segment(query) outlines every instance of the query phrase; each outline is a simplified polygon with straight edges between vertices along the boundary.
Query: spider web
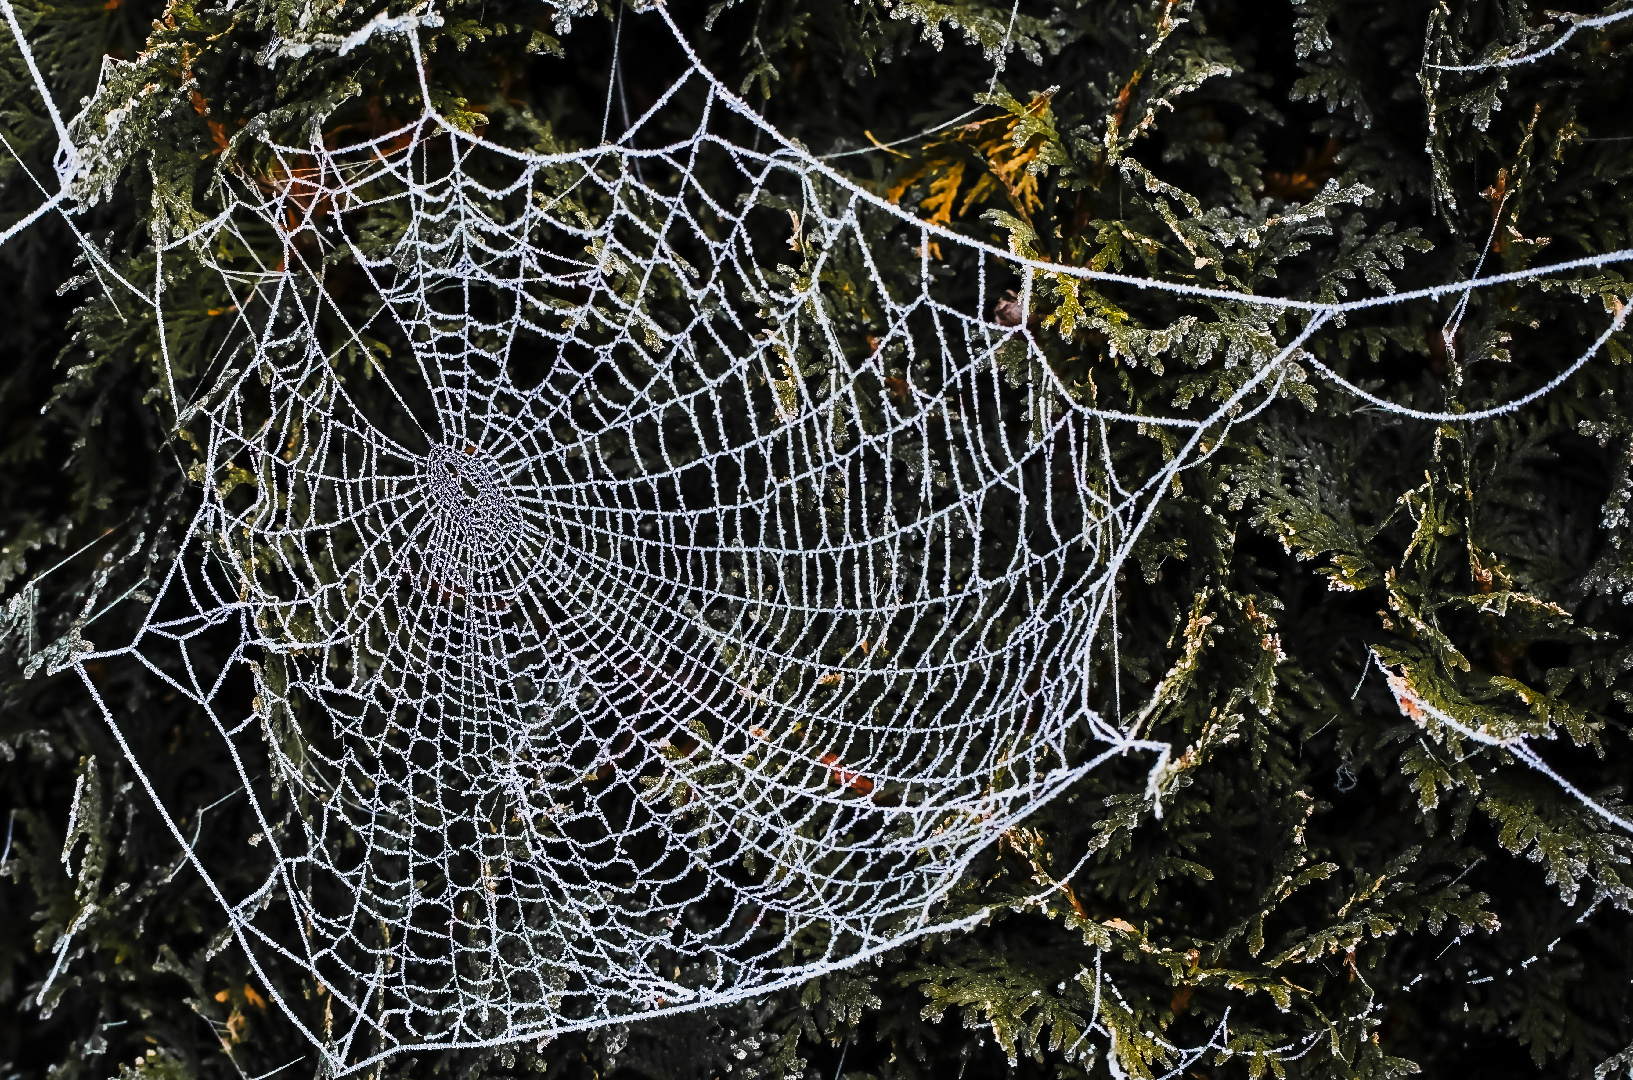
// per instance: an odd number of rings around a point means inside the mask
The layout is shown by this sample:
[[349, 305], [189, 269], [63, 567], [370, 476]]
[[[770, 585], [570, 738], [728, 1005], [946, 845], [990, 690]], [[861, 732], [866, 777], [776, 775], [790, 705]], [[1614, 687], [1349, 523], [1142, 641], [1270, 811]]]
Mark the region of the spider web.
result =
[[[171, 385], [179, 428], [199, 432], [201, 506], [135, 641], [109, 650], [81, 643], [58, 666], [76, 666], [123, 744], [121, 723], [85, 672], [91, 659], [133, 659], [205, 710], [231, 753], [257, 818], [258, 885], [233, 896], [193, 857], [270, 993], [340, 1073], [412, 1048], [509, 1043], [756, 995], [984, 917], [950, 918], [938, 906], [978, 853], [1031, 811], [1113, 756], [1147, 754], [1158, 784], [1168, 748], [1092, 708], [1091, 650], [1114, 634], [1114, 583], [1166, 489], [1309, 365], [1368, 400], [1409, 416], [1470, 421], [1540, 398], [1590, 359], [1626, 317], [1548, 386], [1484, 414], [1405, 411], [1348, 384], [1301, 349], [1308, 337], [1340, 313], [1471, 289], [1506, 277], [1326, 306], [1066, 269], [1077, 277], [1239, 303], [1267, 326], [1288, 314], [1303, 327], [1216, 406], [1192, 416], [1129, 415], [1094, 407], [1059, 382], [1028, 319], [1036, 274], [1064, 272], [938, 228], [885, 202], [782, 136], [715, 80], [675, 30], [689, 68], [616, 143], [566, 153], [522, 154], [467, 133], [429, 109], [405, 128], [340, 149], [263, 144], [271, 169], [227, 178], [230, 209], [160, 252], [208, 262], [234, 294], [237, 335], [193, 390]], [[288, 964], [315, 977], [326, 1003], [313, 1022], [269, 971]], [[1167, 457], [1129, 452], [1133, 426], [1174, 432]], [[374, 316], [354, 323], [334, 297], [349, 286], [380, 296]], [[670, 136], [681, 99], [703, 102], [684, 137]], [[1628, 259], [1622, 251], [1509, 278]], [[961, 272], [943, 273], [940, 246], [959, 249]], [[64, 127], [63, 192], [77, 167]], [[149, 300], [163, 311], [162, 262]]]

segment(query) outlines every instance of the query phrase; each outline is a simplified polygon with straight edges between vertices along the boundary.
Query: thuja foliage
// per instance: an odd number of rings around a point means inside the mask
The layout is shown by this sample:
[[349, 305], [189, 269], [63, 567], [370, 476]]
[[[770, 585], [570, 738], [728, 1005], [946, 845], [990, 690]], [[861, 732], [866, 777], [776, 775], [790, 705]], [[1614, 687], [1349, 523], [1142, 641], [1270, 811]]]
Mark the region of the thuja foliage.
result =
[[[1633, 371], [1625, 332], [1551, 395], [1496, 419], [1442, 423], [1406, 418], [1316, 377], [1313, 358], [1385, 400], [1425, 411], [1471, 412], [1526, 394], [1590, 347], [1630, 297], [1615, 267], [1575, 271], [1351, 315], [1318, 331], [1271, 406], [1177, 480], [1118, 583], [1115, 645], [1096, 657], [1097, 708], [1173, 749], [1160, 770], [1132, 757], [1097, 771], [992, 845], [947, 903], [950, 915], [991, 909], [981, 926], [734, 1007], [524, 1046], [393, 1058], [379, 1076], [742, 1077], [1193, 1076], [1619, 1076], [1633, 1071], [1633, 837], [1550, 778], [1438, 718], [1504, 738], [1521, 734], [1584, 795], [1624, 818], [1633, 681]], [[1518, 2], [1072, 3], [675, 3], [669, 9], [711, 66], [787, 132], [877, 192], [915, 214], [1043, 261], [1276, 296], [1329, 301], [1509, 272], [1629, 246], [1633, 19], [1584, 30], [1536, 62], [1494, 66], [1552, 43], [1577, 19]], [[135, 779], [71, 659], [86, 641], [127, 640], [199, 497], [189, 431], [175, 427], [171, 381], [209, 374], [232, 302], [217, 277], [183, 256], [165, 261], [165, 327], [115, 279], [152, 283], [157, 245], [222, 207], [221, 177], [266, 175], [253, 135], [334, 146], [389, 129], [419, 110], [419, 78], [400, 36], [337, 48], [379, 11], [289, 0], [26, 0], [16, 14], [59, 104], [70, 115], [104, 82], [85, 122], [94, 177], [71, 218], [46, 217], [1, 247], [0, 760], [9, 830], [0, 895], [0, 1061], [17, 1077], [306, 1075], [318, 1057], [278, 1014], [225, 934], [223, 915]], [[534, 151], [595, 144], [607, 108], [644, 111], [680, 64], [655, 18], [593, 1], [448, 0], [419, 32], [435, 107], [464, 127]], [[990, 317], [1032, 326], [1057, 373], [1085, 402], [1145, 415], [1224, 399], [1302, 327], [1303, 315], [1092, 285], [1043, 271], [1029, 298], [1001, 297]], [[203, 716], [152, 681], [92, 664], [84, 668], [205, 861], [225, 867], [257, 831]], [[9, 34], [0, 33], [0, 227], [22, 218], [52, 190], [56, 136]], [[402, 362], [403, 344], [383, 338], [337, 362], [365, 395], [371, 366]], [[366, 315], [380, 300], [340, 264], [325, 283], [334, 305]], [[1129, 460], [1162, 461], [1174, 444], [1155, 426], [1129, 438]], [[1004, 373], [1016, 385], [1043, 376], [1019, 358]], [[955, 276], [960, 254], [941, 244], [927, 254]], [[879, 257], [913, 267], [925, 253], [900, 248]], [[322, 1026], [322, 989], [297, 1001]], [[608, 97], [615, 23], [623, 62]]]

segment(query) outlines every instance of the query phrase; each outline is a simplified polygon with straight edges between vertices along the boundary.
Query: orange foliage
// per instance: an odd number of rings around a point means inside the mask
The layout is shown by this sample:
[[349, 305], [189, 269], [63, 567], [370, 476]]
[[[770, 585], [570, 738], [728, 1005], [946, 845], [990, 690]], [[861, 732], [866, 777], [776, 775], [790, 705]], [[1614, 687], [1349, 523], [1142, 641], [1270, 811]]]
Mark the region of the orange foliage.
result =
[[[921, 204], [933, 222], [949, 225], [954, 215], [963, 216], [973, 206], [1001, 193], [1018, 213], [1027, 217], [1042, 206], [1038, 193], [1039, 176], [1034, 167], [1046, 144], [1046, 135], [1035, 134], [1016, 145], [1015, 132], [1024, 119], [1044, 116], [1049, 110], [1053, 91], [1034, 95], [1025, 108], [1025, 116], [1008, 114], [966, 124], [928, 142], [921, 156], [894, 179], [886, 194], [890, 201], [897, 204], [911, 187], [923, 181], [929, 188]], [[975, 173], [973, 181], [966, 187], [965, 180]]]
[[1320, 151], [1312, 149], [1306, 151], [1304, 162], [1291, 172], [1268, 171], [1265, 175], [1264, 193], [1274, 198], [1296, 201], [1310, 198], [1331, 177], [1337, 173], [1337, 156], [1342, 147], [1337, 138], [1329, 138]]
[[849, 771], [841, 767], [834, 767], [840, 760], [837, 754], [829, 752], [821, 755], [818, 760], [824, 765], [832, 767], [833, 780], [842, 787], [848, 787], [863, 795], [871, 794], [874, 786], [871, 780], [856, 772]]

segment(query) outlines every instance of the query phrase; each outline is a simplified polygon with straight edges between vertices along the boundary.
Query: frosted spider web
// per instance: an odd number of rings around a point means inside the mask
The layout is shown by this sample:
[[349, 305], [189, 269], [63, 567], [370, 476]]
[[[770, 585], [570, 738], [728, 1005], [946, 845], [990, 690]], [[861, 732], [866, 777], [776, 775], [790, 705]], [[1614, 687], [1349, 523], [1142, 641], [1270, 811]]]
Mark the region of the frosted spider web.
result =
[[[1310, 366], [1362, 398], [1408, 417], [1469, 421], [1517, 407], [1558, 387], [1624, 325], [1624, 308], [1591, 350], [1531, 395], [1480, 414], [1406, 410], [1350, 385], [1301, 347], [1335, 315], [1632, 258], [1628, 251], [1410, 293], [1329, 305], [1227, 293], [1034, 262], [931, 225], [880, 199], [766, 125], [711, 75], [675, 29], [688, 69], [615, 143], [558, 154], [520, 154], [463, 131], [429, 109], [403, 129], [341, 149], [264, 144], [272, 171], [228, 177], [228, 210], [161, 249], [161, 259], [205, 259], [233, 292], [238, 337], [194, 388], [171, 384], [179, 428], [201, 432], [198, 515], [134, 642], [104, 650], [82, 641], [59, 665], [77, 667], [124, 746], [121, 722], [85, 672], [91, 660], [132, 659], [204, 709], [231, 753], [259, 824], [260, 885], [235, 896], [193, 855], [266, 989], [339, 1073], [408, 1049], [541, 1040], [566, 1031], [743, 999], [978, 920], [945, 917], [937, 907], [983, 847], [1108, 758], [1143, 753], [1159, 785], [1168, 748], [1092, 708], [1091, 648], [1113, 634], [1115, 580], [1166, 489]], [[1217, 406], [1196, 416], [1129, 415], [1092, 407], [1059, 383], [1028, 320], [994, 314], [1010, 283], [1024, 314], [1040, 272], [1236, 302], [1269, 325], [1289, 314], [1303, 326]], [[383, 304], [361, 324], [330, 299], [343, 254]], [[1128, 456], [1111, 432], [1137, 424], [1175, 432], [1168, 458]], [[309, 972], [325, 995], [321, 1021], [295, 1002], [270, 965]], [[60, 188], [34, 217], [65, 201], [80, 166], [61, 119]], [[703, 103], [684, 138], [657, 122], [687, 90]], [[399, 224], [368, 251], [346, 226], [363, 216]], [[963, 247], [969, 273], [941, 275], [935, 245]], [[369, 25], [404, 34], [419, 63], [413, 18]], [[1523, 739], [1495, 740], [1546, 771]], [[906, 275], [878, 255], [915, 249]], [[147, 300], [163, 313], [163, 262]], [[247, 671], [253, 705], [230, 692]], [[379, 337], [407, 347], [382, 360]]]

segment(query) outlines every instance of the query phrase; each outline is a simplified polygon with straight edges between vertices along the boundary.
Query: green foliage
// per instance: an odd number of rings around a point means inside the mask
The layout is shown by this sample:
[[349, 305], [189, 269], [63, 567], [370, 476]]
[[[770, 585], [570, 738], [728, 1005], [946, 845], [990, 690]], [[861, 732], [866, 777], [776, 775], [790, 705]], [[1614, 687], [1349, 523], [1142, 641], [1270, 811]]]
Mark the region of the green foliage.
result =
[[[1431, 423], [1377, 409], [1310, 375], [1312, 357], [1384, 399], [1427, 411], [1471, 412], [1523, 395], [1593, 345], [1633, 292], [1616, 266], [1356, 312], [1312, 336], [1268, 410], [1232, 428], [1172, 489], [1119, 580], [1115, 641], [1094, 656], [1099, 712], [1173, 748], [1165, 762], [1115, 760], [1064, 792], [982, 854], [945, 906], [979, 922], [969, 932], [911, 942], [874, 962], [697, 1017], [610, 1028], [531, 1045], [391, 1059], [379, 1076], [827, 1076], [898, 1078], [968, 1075], [1334, 1077], [1628, 1075], [1633, 1061], [1633, 838], [1494, 742], [1521, 736], [1584, 793], [1625, 820], [1633, 678], [1633, 343], [1625, 330], [1549, 397], [1490, 421]], [[309, 978], [261, 986], [158, 806], [211, 866], [260, 837], [207, 718], [142, 671], [95, 663], [84, 668], [157, 781], [145, 792], [71, 662], [93, 641], [127, 640], [205, 482], [254, 484], [253, 476], [204, 478], [176, 379], [208, 382], [233, 297], [194, 259], [157, 256], [155, 240], [183, 234], [222, 209], [223, 185], [276, 174], [251, 135], [348, 141], [386, 131], [418, 110], [419, 79], [400, 35], [342, 47], [376, 12], [300, 1], [28, 0], [18, 15], [61, 106], [108, 88], [76, 124], [91, 153], [73, 223], [100, 255], [88, 260], [61, 219], [45, 219], [5, 245], [0, 390], [0, 773], [14, 825], [0, 893], [0, 1059], [18, 1076], [210, 1077], [312, 1069], [314, 1055], [267, 1000], [275, 990], [324, 1017], [326, 989]], [[790, 1], [672, 8], [709, 63], [804, 146], [857, 153], [835, 162], [905, 209], [1044, 262], [1322, 303], [1522, 270], [1631, 244], [1628, 21], [1584, 32], [1536, 64], [1458, 73], [1555, 39], [1565, 20], [1519, 3], [1302, 0], [1270, 8], [1217, 1], [1098, 4]], [[1084, 402], [1130, 413], [1176, 413], [1225, 400], [1303, 328], [1302, 315], [1102, 284], [1044, 270], [994, 318], [1034, 326], [1056, 375]], [[535, 151], [596, 143], [610, 57], [612, 4], [453, 0], [417, 29], [436, 106], [462, 127]], [[43, 199], [56, 138], [7, 33], [0, 37], [0, 228]], [[632, 108], [661, 91], [663, 29], [627, 7], [621, 29]], [[842, 254], [824, 269], [834, 324], [855, 343], [872, 331], [864, 274]], [[384, 332], [341, 361], [354, 386], [413, 347]], [[1119, 446], [1132, 466], [1168, 460], [1174, 435], [1153, 425]], [[336, 262], [326, 289], [362, 322], [380, 303]], [[824, 373], [811, 356], [791, 355], [778, 389], [819, 386]], [[166, 330], [112, 275], [147, 290], [163, 280]], [[359, 241], [383, 251], [406, 225], [383, 211]], [[886, 267], [917, 267], [919, 253], [881, 244]], [[966, 268], [947, 244], [931, 254], [952, 278]], [[908, 138], [975, 107], [969, 125]], [[1014, 362], [1012, 385], [1045, 376]]]

